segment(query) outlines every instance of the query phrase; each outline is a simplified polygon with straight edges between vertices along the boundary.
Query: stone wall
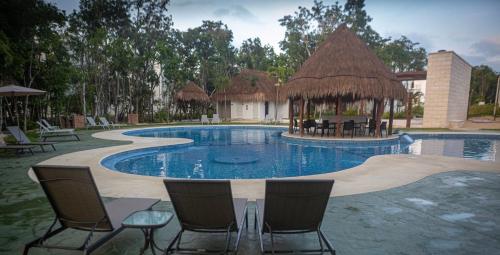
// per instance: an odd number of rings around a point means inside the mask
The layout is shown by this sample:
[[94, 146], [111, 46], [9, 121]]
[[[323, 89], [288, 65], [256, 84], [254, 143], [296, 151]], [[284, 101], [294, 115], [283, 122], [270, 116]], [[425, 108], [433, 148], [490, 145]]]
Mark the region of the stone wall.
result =
[[460, 57], [452, 51], [443, 51], [429, 54], [428, 61], [426, 92], [423, 123], [423, 128], [447, 128], [451, 126], [460, 126], [461, 123], [466, 120], [471, 74], [472, 67]]

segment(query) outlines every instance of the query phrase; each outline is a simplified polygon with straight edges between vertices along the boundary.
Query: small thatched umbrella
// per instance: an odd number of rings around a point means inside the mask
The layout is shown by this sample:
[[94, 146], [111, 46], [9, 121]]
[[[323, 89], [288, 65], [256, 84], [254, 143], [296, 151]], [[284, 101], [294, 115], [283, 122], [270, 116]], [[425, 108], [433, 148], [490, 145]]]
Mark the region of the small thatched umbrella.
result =
[[190, 80], [183, 88], [176, 93], [175, 98], [176, 102], [184, 107], [188, 105], [192, 108], [196, 105], [204, 105], [209, 103], [210, 99], [203, 89]]
[[[368, 47], [363, 41], [344, 24], [338, 27], [318, 48], [304, 63], [283, 88], [282, 95], [287, 97], [291, 100], [300, 99], [300, 132], [303, 136], [302, 120], [304, 100], [334, 100], [339, 107], [342, 101], [373, 100], [377, 103], [378, 112], [377, 133], [379, 132], [380, 121], [383, 108], [383, 102], [384, 98], [395, 99], [405, 99], [406, 91], [398, 79]], [[293, 107], [291, 107], [290, 120], [293, 121]], [[289, 131], [293, 133], [293, 127], [291, 122]]]
[[[25, 96], [26, 97], [30, 95], [41, 95], [47, 92], [45, 91], [14, 85], [8, 85], [6, 86], [0, 87], [0, 108], [2, 108], [2, 104], [1, 97], [4, 96], [8, 96], [14, 98], [21, 96]], [[17, 108], [17, 100], [14, 100], [14, 110], [16, 117], [17, 126], [19, 126], [19, 118]], [[1, 130], [3, 123], [3, 109], [0, 109], [0, 130]]]

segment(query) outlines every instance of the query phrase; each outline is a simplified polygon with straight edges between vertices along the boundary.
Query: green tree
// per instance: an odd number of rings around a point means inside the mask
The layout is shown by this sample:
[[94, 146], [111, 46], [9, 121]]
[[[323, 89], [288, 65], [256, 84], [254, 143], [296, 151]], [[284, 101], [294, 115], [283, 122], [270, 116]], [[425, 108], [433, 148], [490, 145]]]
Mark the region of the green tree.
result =
[[490, 103], [494, 103], [495, 99], [497, 82], [497, 78], [500, 74], [495, 72], [492, 68], [486, 65], [480, 65], [472, 68], [470, 89], [470, 104], [476, 104], [480, 102]]
[[395, 40], [391, 40], [387, 42], [378, 48], [376, 52], [377, 54], [388, 67], [394, 72], [417, 71], [425, 70], [424, 69], [427, 64], [427, 53], [424, 47], [418, 47], [419, 43], [413, 42], [405, 36], [401, 36], [401, 38]]
[[272, 64], [273, 60], [276, 56], [273, 48], [269, 45], [262, 45], [259, 38], [249, 38], [243, 42], [238, 52], [237, 61], [240, 67], [251, 69], [261, 70], [266, 71]]

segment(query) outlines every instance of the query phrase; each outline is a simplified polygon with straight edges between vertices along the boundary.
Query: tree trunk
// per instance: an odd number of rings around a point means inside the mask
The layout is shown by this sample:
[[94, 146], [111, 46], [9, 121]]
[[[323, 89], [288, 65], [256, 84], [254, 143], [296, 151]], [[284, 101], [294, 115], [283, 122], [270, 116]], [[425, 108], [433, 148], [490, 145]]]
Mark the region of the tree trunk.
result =
[[23, 129], [25, 133], [27, 130], [27, 126], [28, 104], [29, 103], [28, 96], [25, 96], [24, 108], [23, 115], [24, 115], [23, 118]]
[[304, 134], [304, 127], [303, 123], [304, 111], [304, 106], [305, 102], [303, 98], [301, 98], [299, 102], [299, 127], [300, 133], [299, 131], [301, 138]]
[[390, 109], [389, 116], [388, 131], [388, 135], [392, 135], [393, 124], [394, 114], [394, 99], [390, 99]]
[[336, 137], [341, 137], [342, 116], [342, 101], [340, 97], [337, 97], [336, 100]]
[[117, 123], [118, 121], [118, 100], [119, 88], [120, 84], [119, 81], [119, 77], [120, 76], [116, 75], [116, 86], [114, 99], [115, 111], [114, 122]]
[[293, 134], [294, 132], [293, 128], [294, 126], [294, 113], [293, 100], [291, 97], [289, 100], [289, 131], [288, 129], [289, 134]]
[[380, 138], [381, 136], [381, 130], [380, 128], [381, 124], [381, 120], [383, 113], [384, 109], [384, 99], [380, 100], [377, 100], [377, 104], [376, 121], [376, 126], [375, 133], [377, 138]]

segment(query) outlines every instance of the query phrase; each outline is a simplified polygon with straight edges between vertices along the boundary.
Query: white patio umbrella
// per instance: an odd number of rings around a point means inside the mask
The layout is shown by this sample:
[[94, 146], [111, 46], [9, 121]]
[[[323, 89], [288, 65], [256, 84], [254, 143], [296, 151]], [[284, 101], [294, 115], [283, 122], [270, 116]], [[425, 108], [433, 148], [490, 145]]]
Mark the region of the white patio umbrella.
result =
[[[21, 96], [40, 95], [41, 95], [47, 92], [45, 91], [14, 85], [9, 85], [1, 87], [0, 88], [0, 128], [2, 127], [3, 123], [3, 116], [2, 97], [6, 97], [8, 96], [14, 98]], [[15, 100], [14, 103], [14, 111], [16, 116], [17, 126], [19, 126], [19, 120], [17, 108], [17, 100]]]

